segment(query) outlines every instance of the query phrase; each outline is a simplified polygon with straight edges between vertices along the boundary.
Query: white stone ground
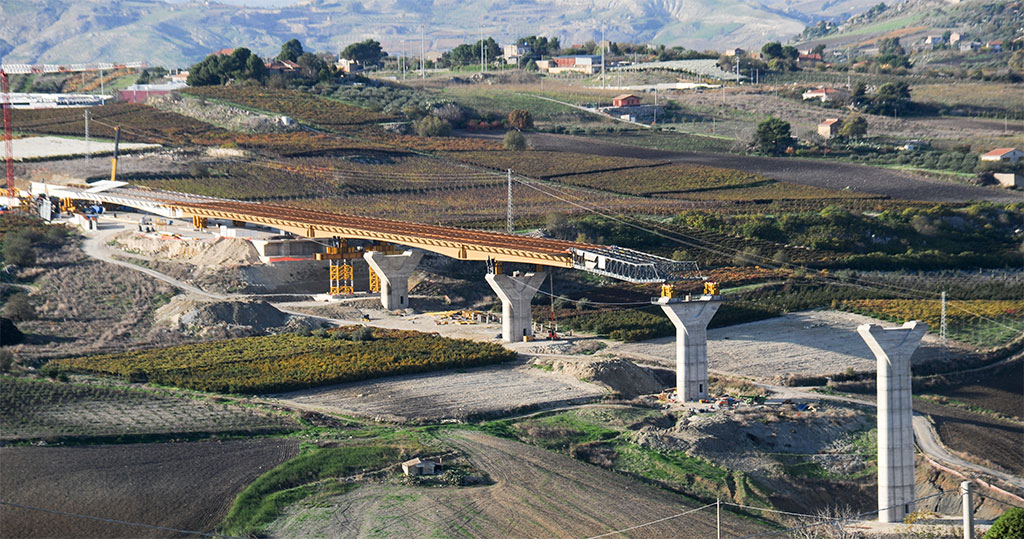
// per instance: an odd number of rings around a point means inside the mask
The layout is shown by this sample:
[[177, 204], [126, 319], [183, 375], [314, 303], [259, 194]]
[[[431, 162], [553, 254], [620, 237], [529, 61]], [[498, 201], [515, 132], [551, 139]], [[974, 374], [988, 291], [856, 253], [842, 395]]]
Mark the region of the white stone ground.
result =
[[[92, 140], [88, 143], [84, 140], [47, 136], [42, 137], [32, 137], [20, 138], [12, 140], [13, 148], [13, 160], [20, 160], [30, 158], [57, 157], [92, 154], [107, 153], [113, 152], [114, 144], [110, 142], [103, 142]], [[135, 143], [120, 142], [119, 150], [128, 150], [152, 148], [160, 148], [159, 144]]]
[[[858, 324], [873, 323], [888, 327], [897, 325], [855, 314], [828, 310], [815, 310], [787, 314], [777, 318], [711, 330], [708, 334], [709, 369], [716, 372], [741, 375], [764, 381], [772, 381], [792, 374], [807, 375], [822, 375], [840, 373], [852, 368], [856, 371], [872, 371], [876, 368], [873, 355], [856, 331]], [[603, 352], [660, 363], [675, 368], [675, 337], [635, 343], [624, 343], [611, 346]], [[935, 336], [926, 335], [922, 347], [913, 357], [913, 363], [921, 363], [940, 353]]]

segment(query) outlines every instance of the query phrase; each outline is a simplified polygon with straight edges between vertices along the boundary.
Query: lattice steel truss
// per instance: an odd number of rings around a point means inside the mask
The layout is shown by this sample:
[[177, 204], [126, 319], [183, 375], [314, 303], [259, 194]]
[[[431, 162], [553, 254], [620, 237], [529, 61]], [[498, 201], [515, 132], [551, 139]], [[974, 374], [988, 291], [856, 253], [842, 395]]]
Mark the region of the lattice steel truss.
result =
[[622, 247], [611, 246], [589, 249], [571, 248], [573, 268], [617, 279], [635, 283], [659, 283], [689, 280], [706, 280], [695, 261], [677, 261]]

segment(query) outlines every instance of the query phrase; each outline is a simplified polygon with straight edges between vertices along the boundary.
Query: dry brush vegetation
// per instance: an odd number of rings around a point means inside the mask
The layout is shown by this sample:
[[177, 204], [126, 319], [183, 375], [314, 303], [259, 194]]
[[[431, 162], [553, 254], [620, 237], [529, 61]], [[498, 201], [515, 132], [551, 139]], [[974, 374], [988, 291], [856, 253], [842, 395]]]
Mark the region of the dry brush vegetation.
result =
[[236, 339], [121, 354], [110, 354], [51, 361], [44, 367], [45, 371], [114, 375], [133, 381], [143, 381], [204, 391], [238, 393], [258, 393], [290, 390], [391, 375], [484, 365], [512, 359], [513, 353], [496, 344], [442, 338], [438, 336], [409, 331], [342, 328], [323, 336], [303, 336], [291, 334]]

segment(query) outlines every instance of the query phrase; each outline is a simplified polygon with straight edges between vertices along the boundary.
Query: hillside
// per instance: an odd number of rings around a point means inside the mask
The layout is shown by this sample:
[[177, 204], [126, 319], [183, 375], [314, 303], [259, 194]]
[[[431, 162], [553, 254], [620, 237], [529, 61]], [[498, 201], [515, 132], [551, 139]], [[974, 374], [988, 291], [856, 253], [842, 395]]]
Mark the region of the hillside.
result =
[[897, 37], [906, 45], [918, 44], [928, 35], [942, 36], [944, 32], [958, 32], [971, 41], [977, 40], [983, 43], [993, 40], [1002, 40], [1008, 44], [1015, 38], [1020, 36], [1020, 29], [1024, 23], [1024, 10], [1020, 1], [994, 0], [970, 0], [954, 4], [941, 0], [911, 0], [900, 3], [891, 3], [883, 9], [876, 8], [827, 29], [821, 26], [808, 28], [796, 39], [799, 43], [808, 45], [825, 44], [829, 49], [866, 48], [874, 47], [881, 38]]
[[565, 45], [599, 38], [604, 24], [608, 40], [650, 42], [696, 49], [758, 46], [769, 39], [786, 40], [823, 17], [843, 19], [866, 10], [874, 0], [839, 0], [827, 2], [794, 2], [779, 0], [751, 3], [740, 0], [700, 0], [691, 3], [678, 0], [538, 0], [526, 3], [515, 0], [460, 2], [453, 0], [416, 1], [408, 0], [313, 0], [281, 8], [254, 6], [252, 0], [238, 0], [249, 8], [217, 3], [167, 3], [156, 0], [0, 0], [0, 54], [6, 62], [70, 62], [108, 60], [142, 60], [154, 65], [185, 66], [220, 48], [245, 45], [264, 55], [276, 53], [281, 43], [297, 36], [311, 49], [336, 51], [351, 42], [373, 36], [393, 53], [406, 48], [411, 53], [419, 51], [420, 26], [424, 24], [428, 50], [443, 50], [485, 34], [503, 41], [529, 34], [558, 36]]

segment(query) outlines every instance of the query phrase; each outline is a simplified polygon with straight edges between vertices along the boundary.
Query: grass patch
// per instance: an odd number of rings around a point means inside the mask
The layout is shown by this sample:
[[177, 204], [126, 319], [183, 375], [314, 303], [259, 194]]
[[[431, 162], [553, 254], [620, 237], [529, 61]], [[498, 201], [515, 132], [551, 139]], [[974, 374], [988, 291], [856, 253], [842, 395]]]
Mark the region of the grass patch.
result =
[[258, 533], [269, 523], [276, 519], [287, 506], [316, 494], [325, 495], [341, 494], [356, 487], [352, 485], [340, 483], [337, 479], [362, 471], [382, 468], [399, 462], [403, 455], [403, 450], [396, 447], [371, 445], [358, 447], [317, 448], [308, 451], [278, 466], [260, 477], [237, 497], [221, 527], [223, 533], [235, 536], [247, 536]]

